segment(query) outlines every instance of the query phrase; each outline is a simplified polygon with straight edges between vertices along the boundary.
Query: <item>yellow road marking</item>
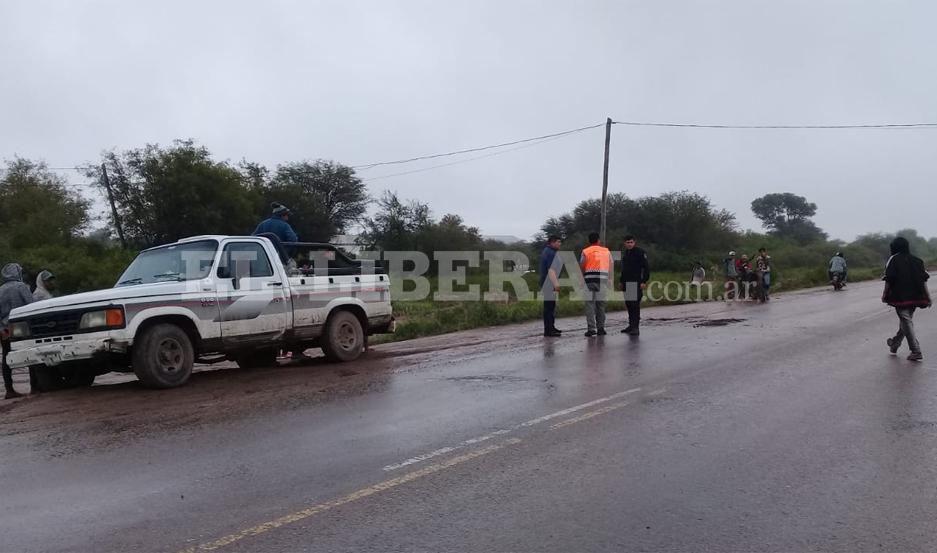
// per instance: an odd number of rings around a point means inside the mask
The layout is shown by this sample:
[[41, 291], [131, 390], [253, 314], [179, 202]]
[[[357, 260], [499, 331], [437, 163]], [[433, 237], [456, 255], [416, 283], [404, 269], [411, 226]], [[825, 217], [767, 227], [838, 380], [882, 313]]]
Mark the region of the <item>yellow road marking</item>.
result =
[[248, 537], [256, 536], [305, 519], [335, 508], [405, 484], [502, 449], [506, 446], [520, 443], [521, 439], [511, 438], [502, 443], [488, 446], [467, 453], [379, 483], [359, 490], [339, 498], [312, 506], [307, 508], [226, 536], [216, 540], [184, 549], [179, 553], [196, 553], [202, 551], [213, 551], [229, 545]]
[[550, 429], [557, 429], [581, 422], [629, 405], [629, 402], [618, 402], [596, 410], [588, 412], [580, 416], [565, 420], [552, 425]]

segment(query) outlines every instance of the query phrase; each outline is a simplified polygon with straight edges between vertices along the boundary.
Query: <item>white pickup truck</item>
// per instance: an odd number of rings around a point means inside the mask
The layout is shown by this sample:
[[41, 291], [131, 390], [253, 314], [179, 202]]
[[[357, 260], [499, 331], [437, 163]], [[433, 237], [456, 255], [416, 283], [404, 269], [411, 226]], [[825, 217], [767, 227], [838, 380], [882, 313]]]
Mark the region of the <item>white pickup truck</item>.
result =
[[93, 384], [95, 376], [111, 371], [134, 372], [142, 383], [150, 387], [167, 388], [182, 385], [190, 378], [194, 363], [233, 360], [243, 367], [273, 365], [280, 350], [299, 352], [311, 347], [320, 347], [328, 358], [338, 361], [352, 361], [365, 352], [368, 334], [394, 332], [388, 276], [375, 263], [350, 259], [333, 245], [313, 243], [281, 244], [274, 236], [198, 236], [142, 251], [128, 267], [113, 288], [40, 301], [14, 310], [10, 318], [12, 348], [7, 361], [13, 367], [31, 367], [40, 390]]

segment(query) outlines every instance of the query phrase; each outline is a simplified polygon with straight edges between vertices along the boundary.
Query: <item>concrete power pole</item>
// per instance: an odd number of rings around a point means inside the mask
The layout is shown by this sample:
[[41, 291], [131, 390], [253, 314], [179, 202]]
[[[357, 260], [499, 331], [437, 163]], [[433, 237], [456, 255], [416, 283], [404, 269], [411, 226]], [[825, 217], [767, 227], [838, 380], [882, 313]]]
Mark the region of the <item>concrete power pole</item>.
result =
[[102, 163], [101, 167], [102, 171], [102, 180], [107, 192], [108, 199], [112, 212], [112, 214], [119, 239], [123, 248], [127, 247], [120, 217], [117, 210], [114, 199], [106, 168], [106, 164]]
[[606, 127], [604, 158], [603, 181], [601, 201], [601, 213], [600, 236], [602, 244], [607, 246], [606, 239], [607, 196], [609, 164], [611, 127], [613, 122], [611, 118], [607, 118]]

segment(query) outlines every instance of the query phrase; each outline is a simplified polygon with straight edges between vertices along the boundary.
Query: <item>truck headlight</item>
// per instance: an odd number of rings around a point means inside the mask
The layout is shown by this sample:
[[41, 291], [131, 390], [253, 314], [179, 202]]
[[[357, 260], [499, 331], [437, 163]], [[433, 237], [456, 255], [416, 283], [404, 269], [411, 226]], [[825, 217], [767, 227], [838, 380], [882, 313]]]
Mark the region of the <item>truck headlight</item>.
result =
[[82, 315], [79, 325], [79, 328], [83, 330], [93, 329], [120, 328], [124, 327], [124, 313], [122, 308], [109, 308], [109, 309], [87, 312]]
[[11, 339], [24, 339], [30, 337], [30, 328], [28, 322], [21, 321], [19, 322], [10, 322], [9, 328], [11, 335]]

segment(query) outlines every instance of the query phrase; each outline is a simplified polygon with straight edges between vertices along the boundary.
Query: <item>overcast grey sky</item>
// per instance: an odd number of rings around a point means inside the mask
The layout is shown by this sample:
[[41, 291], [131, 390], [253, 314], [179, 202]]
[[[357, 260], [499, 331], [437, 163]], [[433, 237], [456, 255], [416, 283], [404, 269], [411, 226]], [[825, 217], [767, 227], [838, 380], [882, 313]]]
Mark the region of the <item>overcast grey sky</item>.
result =
[[[97, 160], [102, 150], [191, 137], [206, 145], [218, 159], [250, 159], [272, 166], [285, 161], [322, 158], [357, 164], [478, 146], [600, 123], [605, 119], [746, 124], [809, 124], [937, 122], [937, 6], [934, 2], [772, 1], [354, 1], [306, 2], [182, 1], [1, 1], [0, 8], [0, 157], [42, 158], [54, 167]], [[816, 222], [834, 237], [849, 239], [863, 232], [915, 227], [928, 236], [937, 235], [936, 130], [823, 130], [801, 131], [630, 128], [613, 128], [610, 191], [636, 196], [686, 189], [708, 195], [716, 205], [735, 211], [743, 228], [757, 227], [748, 207], [754, 197], [777, 190], [803, 194], [820, 206]], [[568, 211], [577, 201], [600, 194], [603, 132], [599, 128], [544, 144], [470, 162], [399, 177], [375, 178], [462, 158], [362, 171], [374, 196], [386, 188], [429, 203], [436, 215], [454, 211], [489, 234], [533, 235], [546, 217]]]

